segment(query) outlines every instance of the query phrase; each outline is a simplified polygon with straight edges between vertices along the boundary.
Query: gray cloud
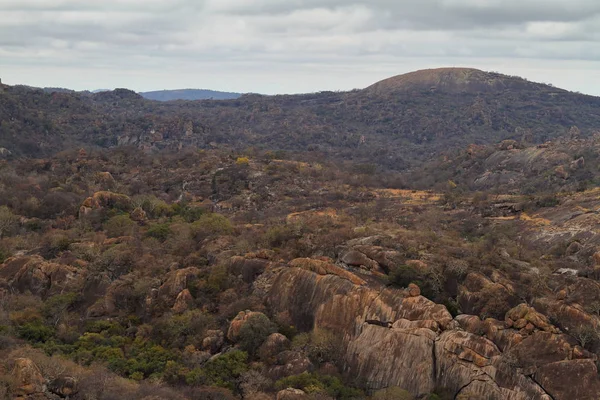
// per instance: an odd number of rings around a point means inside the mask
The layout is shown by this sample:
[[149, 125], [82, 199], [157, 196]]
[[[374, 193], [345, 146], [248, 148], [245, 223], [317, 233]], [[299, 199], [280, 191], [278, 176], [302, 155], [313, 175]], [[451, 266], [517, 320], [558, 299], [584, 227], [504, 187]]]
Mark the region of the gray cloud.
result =
[[[70, 78], [78, 86], [89, 80], [91, 75], [85, 71], [100, 69], [105, 72], [92, 87], [110, 84], [107, 77], [138, 70], [139, 78], [127, 80], [145, 89], [158, 88], [155, 80], [142, 77], [157, 76], [168, 71], [177, 71], [178, 77], [164, 75], [165, 87], [171, 87], [185, 76], [191, 82], [184, 86], [209, 85], [211, 79], [200, 85], [194, 69], [206, 76], [223, 76], [213, 84], [233, 83], [224, 73], [247, 77], [247, 81], [255, 84], [252, 91], [267, 91], [276, 85], [272, 81], [287, 81], [279, 86], [293, 91], [316, 90], [323, 79], [310, 78], [316, 70], [335, 82], [341, 82], [338, 75], [341, 70], [349, 74], [342, 88], [351, 88], [359, 76], [379, 78], [383, 70], [398, 73], [406, 71], [404, 65], [431, 66], [433, 60], [442, 65], [509, 65], [506, 60], [528, 60], [529, 65], [566, 61], [586, 63], [585, 71], [597, 69], [600, 59], [600, 3], [596, 0], [345, 0], [110, 0], [98, 2], [71, 0], [2, 0], [0, 6], [0, 76], [31, 81], [28, 71], [36, 71], [36, 82], [46, 78], [48, 85], [61, 84]], [[293, 78], [299, 74], [314, 80], [313, 86]], [[567, 76], [556, 73], [556, 80], [571, 81]], [[58, 72], [46, 77], [44, 72], [51, 68]], [[244, 88], [214, 87], [231, 90], [248, 90]], [[569, 71], [562, 63], [559, 71]], [[59, 67], [70, 73], [61, 74]]]

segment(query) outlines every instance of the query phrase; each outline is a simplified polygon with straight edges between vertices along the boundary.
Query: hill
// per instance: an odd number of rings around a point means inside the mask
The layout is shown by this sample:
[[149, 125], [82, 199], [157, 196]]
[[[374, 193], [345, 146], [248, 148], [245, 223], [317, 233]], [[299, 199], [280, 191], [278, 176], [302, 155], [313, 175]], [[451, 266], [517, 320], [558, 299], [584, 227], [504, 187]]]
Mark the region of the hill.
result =
[[474, 70], [439, 69], [412, 73], [383, 81], [363, 90], [275, 96], [247, 95], [231, 100], [193, 102], [185, 101], [159, 103], [146, 100], [132, 92], [120, 90], [95, 94], [65, 93], [47, 93], [21, 87], [8, 87], [0, 97], [0, 145], [15, 155], [47, 155], [75, 146], [110, 146], [133, 145], [148, 149], [228, 146], [239, 149], [253, 146], [262, 149], [315, 152], [339, 159], [374, 164], [385, 169], [402, 170], [415, 167], [449, 150], [464, 148], [470, 144], [492, 144], [508, 139], [521, 140], [525, 135], [533, 145], [565, 135], [572, 126], [578, 126], [583, 138], [591, 136], [600, 126], [600, 98], [574, 93], [514, 77]]
[[139, 92], [143, 97], [150, 100], [163, 101], [186, 100], [205, 100], [210, 99], [215, 100], [236, 99], [240, 97], [241, 93], [224, 92], [202, 89], [181, 89], [177, 90], [163, 90], [159, 91]]

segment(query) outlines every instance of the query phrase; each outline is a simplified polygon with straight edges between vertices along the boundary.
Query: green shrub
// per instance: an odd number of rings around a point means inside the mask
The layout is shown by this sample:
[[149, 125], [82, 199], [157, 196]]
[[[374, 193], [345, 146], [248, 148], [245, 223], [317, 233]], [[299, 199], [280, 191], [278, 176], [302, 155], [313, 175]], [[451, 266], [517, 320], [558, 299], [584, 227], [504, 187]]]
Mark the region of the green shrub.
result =
[[121, 215], [117, 215], [111, 218], [106, 222], [104, 224], [104, 229], [109, 237], [132, 236], [134, 227], [136, 225], [135, 222], [130, 219], [129, 215], [123, 214]]
[[161, 242], [165, 242], [171, 233], [170, 224], [154, 224], [148, 228], [145, 234], [146, 237], [151, 237], [156, 239]]
[[19, 337], [33, 343], [41, 342], [45, 342], [51, 338], [54, 334], [54, 329], [48, 326], [43, 325], [41, 321], [33, 321], [35, 322], [28, 323], [21, 326], [17, 330]]
[[248, 358], [248, 354], [242, 351], [234, 350], [213, 359], [206, 363], [205, 367], [203, 369], [206, 377], [206, 381], [209, 385], [227, 388], [233, 390], [235, 389], [237, 381], [241, 374], [248, 370], [247, 360]]
[[420, 277], [417, 271], [412, 267], [405, 265], [400, 265], [391, 271], [390, 276], [390, 283], [396, 286], [401, 287], [407, 287], [410, 283], [414, 283], [418, 284], [420, 281]]
[[248, 319], [242, 326], [239, 333], [239, 342], [240, 348], [248, 353], [253, 355], [255, 352], [270, 334], [277, 332], [277, 326], [272, 322], [263, 314], [255, 314]]
[[388, 388], [382, 389], [374, 393], [371, 399], [374, 400], [414, 400], [414, 397], [407, 391], [399, 387], [390, 387]]
[[198, 220], [193, 223], [191, 227], [193, 237], [197, 240], [201, 240], [211, 236], [226, 235], [232, 233], [233, 229], [233, 226], [227, 217], [217, 213], [203, 214]]
[[278, 380], [275, 385], [278, 391], [290, 387], [300, 389], [310, 394], [324, 393], [337, 399], [347, 399], [364, 398], [364, 393], [359, 389], [346, 386], [339, 378], [321, 374], [304, 372], [303, 374], [288, 377]]

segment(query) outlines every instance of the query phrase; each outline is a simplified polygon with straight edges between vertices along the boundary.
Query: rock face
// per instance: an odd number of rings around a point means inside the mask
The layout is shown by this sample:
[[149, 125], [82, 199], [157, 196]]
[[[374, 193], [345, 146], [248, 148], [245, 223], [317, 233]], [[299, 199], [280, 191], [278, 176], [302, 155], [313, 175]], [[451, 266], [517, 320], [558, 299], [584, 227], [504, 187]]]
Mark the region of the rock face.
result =
[[174, 312], [179, 314], [184, 312], [190, 308], [194, 304], [194, 299], [189, 290], [185, 289], [179, 293], [172, 308]]
[[95, 192], [92, 197], [89, 197], [81, 204], [79, 212], [80, 217], [89, 214], [91, 211], [104, 208], [117, 208], [126, 211], [131, 211], [133, 207], [131, 199], [126, 195], [105, 191]]
[[[306, 331], [316, 328], [332, 330], [342, 341], [342, 356], [345, 370], [366, 384], [370, 392], [393, 386], [403, 387], [416, 397], [430, 393], [437, 387], [446, 387], [455, 398], [505, 400], [563, 400], [600, 398], [600, 382], [595, 365], [595, 356], [582, 350], [570, 337], [563, 335], [537, 310], [524, 304], [507, 311], [505, 320], [489, 319], [482, 321], [477, 316], [461, 315], [454, 320], [444, 306], [436, 304], [412, 291], [394, 290], [353, 283], [345, 274], [338, 276], [333, 271], [292, 267], [278, 270], [274, 276], [265, 301], [273, 313], [286, 313], [297, 328]], [[477, 275], [471, 288], [476, 293], [487, 286], [496, 289], [504, 284]], [[574, 376], [571, 371], [577, 371], [577, 375], [585, 382], [585, 386], [570, 385], [565, 381]]]
[[29, 396], [38, 393], [44, 392], [45, 388], [45, 381], [38, 367], [34, 364], [32, 360], [25, 358], [19, 358], [15, 360], [15, 365], [12, 374], [16, 386], [14, 392], [17, 396]]
[[48, 296], [60, 293], [64, 291], [68, 292], [81, 290], [85, 282], [85, 272], [74, 267], [66, 265], [49, 262], [38, 256], [26, 256], [22, 257], [16, 257], [8, 259], [4, 264], [0, 265], [0, 281], [12, 289], [21, 292], [29, 291], [33, 294], [43, 296]]

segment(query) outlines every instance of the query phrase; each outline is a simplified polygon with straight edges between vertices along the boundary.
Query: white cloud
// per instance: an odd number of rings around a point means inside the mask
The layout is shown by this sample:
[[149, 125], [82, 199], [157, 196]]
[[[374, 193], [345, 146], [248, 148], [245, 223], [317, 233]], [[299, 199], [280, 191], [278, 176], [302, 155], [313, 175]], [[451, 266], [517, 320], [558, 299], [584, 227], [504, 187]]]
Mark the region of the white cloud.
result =
[[[0, 75], [6, 82], [73, 87], [78, 89], [126, 85], [139, 90], [182, 87], [209, 87], [215, 89], [266, 92], [283, 90], [291, 92], [352, 88], [367, 85], [381, 78], [419, 68], [459, 64], [519, 74], [535, 80], [532, 71], [559, 86], [562, 81], [569, 88], [600, 94], [600, 84], [595, 71], [600, 63], [600, 2], [593, 0], [345, 0], [107, 0], [100, 2], [69, 0], [0, 0]], [[569, 64], [579, 74], [577, 78], [570, 77]]]

